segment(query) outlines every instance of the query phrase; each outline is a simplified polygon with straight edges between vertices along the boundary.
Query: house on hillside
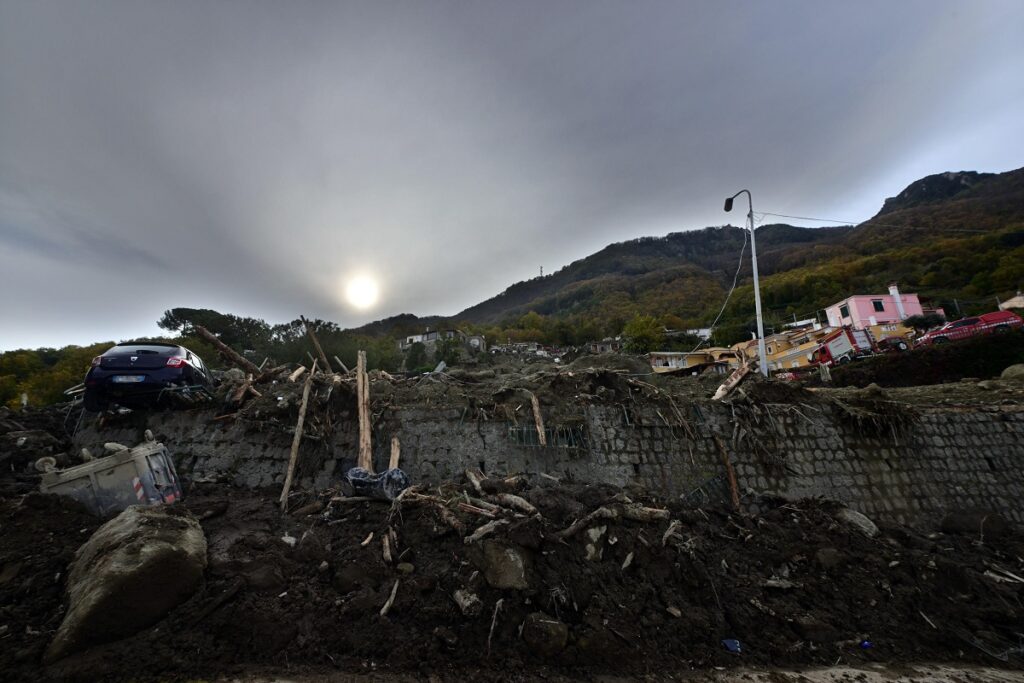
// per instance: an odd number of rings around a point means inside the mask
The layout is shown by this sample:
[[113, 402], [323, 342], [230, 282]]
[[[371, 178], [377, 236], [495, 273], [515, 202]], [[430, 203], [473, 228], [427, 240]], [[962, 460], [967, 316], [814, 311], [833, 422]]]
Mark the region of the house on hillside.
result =
[[[809, 324], [767, 336], [765, 340], [766, 359], [770, 371], [794, 370], [809, 367], [813, 361], [813, 353], [824, 339], [835, 330], [831, 327], [824, 327], [811, 319]], [[740, 358], [746, 358], [748, 362], [757, 362], [759, 353], [757, 340], [753, 339], [733, 346]]]
[[614, 353], [620, 352], [623, 348], [623, 343], [621, 337], [612, 338], [608, 337], [600, 341], [589, 342], [588, 349], [591, 354]]
[[428, 329], [423, 334], [409, 335], [398, 342], [399, 350], [403, 352], [407, 351], [413, 344], [420, 343], [429, 348], [433, 348], [439, 340], [457, 339], [462, 343], [466, 343], [468, 338], [466, 334], [458, 330], [451, 329], [447, 330], [438, 330], [432, 331]]
[[930, 313], [936, 313], [945, 317], [944, 311], [940, 308], [936, 309], [923, 307], [916, 293], [904, 294], [899, 291], [897, 284], [893, 283], [889, 288], [889, 294], [863, 295], [855, 295], [834, 304], [825, 309], [829, 325], [833, 327], [849, 326], [858, 329], [865, 329], [895, 325], [899, 325], [908, 317]]

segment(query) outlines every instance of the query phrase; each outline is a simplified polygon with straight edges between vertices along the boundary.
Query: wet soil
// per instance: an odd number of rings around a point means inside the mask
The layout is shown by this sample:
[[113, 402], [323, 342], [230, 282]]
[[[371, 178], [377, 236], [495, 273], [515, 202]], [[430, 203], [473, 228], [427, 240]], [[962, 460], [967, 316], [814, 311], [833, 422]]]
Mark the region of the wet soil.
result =
[[[573, 535], [559, 536], [572, 522], [603, 506], [619, 510], [638, 502], [667, 507], [642, 493], [603, 486], [563, 485], [538, 478], [518, 492], [540, 512], [536, 517], [501, 509], [492, 514], [507, 522], [482, 541], [467, 543], [465, 537], [492, 519], [458, 504], [478, 494], [463, 483], [423, 492], [400, 503], [332, 501], [331, 496], [294, 495], [290, 507], [301, 514], [281, 514], [276, 491], [255, 492], [208, 485], [196, 485], [183, 504], [201, 520], [209, 545], [209, 568], [198, 593], [150, 629], [43, 667], [38, 658], [61, 620], [64, 576], [74, 550], [99, 523], [71, 503], [40, 495], [0, 500], [0, 556], [7, 579], [0, 587], [2, 603], [0, 666], [7, 680], [182, 680], [255, 675], [320, 677], [330, 672], [503, 681], [574, 677], [655, 677], [709, 667], [784, 667], [939, 661], [1021, 668], [1024, 624], [1024, 584], [1010, 577], [1024, 577], [1024, 535], [1010, 527], [998, 539], [974, 534], [924, 534], [878, 521], [883, 533], [871, 539], [839, 519], [835, 504], [818, 500], [778, 503], [756, 517], [722, 509], [692, 510], [668, 504], [669, 518], [642, 522], [620, 518], [595, 520]], [[548, 633], [522, 628], [534, 612], [559, 625]], [[475, 594], [480, 606], [463, 611], [452, 596], [459, 590]], [[516, 574], [521, 563], [522, 588], [498, 588]], [[738, 640], [741, 652], [730, 652], [722, 640]], [[380, 614], [394, 589], [394, 601], [386, 616]], [[384, 537], [389, 538], [390, 561], [384, 558]], [[491, 491], [516, 487], [494, 482]]]

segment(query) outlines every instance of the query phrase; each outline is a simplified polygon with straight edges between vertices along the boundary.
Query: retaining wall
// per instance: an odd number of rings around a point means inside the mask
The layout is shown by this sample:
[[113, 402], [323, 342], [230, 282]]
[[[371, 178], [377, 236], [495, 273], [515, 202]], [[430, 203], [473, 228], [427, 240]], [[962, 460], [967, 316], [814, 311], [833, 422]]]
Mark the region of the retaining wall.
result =
[[[462, 409], [405, 408], [394, 410], [376, 426], [374, 436], [375, 464], [386, 467], [392, 434], [401, 441], [401, 465], [414, 481], [433, 482], [456, 476], [469, 466], [491, 473], [543, 472], [557, 477], [621, 485], [635, 483], [668, 497], [685, 497], [695, 503], [726, 495], [722, 447], [733, 466], [746, 504], [756, 505], [754, 493], [772, 493], [791, 497], [822, 496], [837, 499], [862, 512], [910, 524], [933, 526], [948, 509], [995, 510], [1018, 522], [1024, 522], [1024, 407], [995, 405], [976, 409], [922, 408], [899, 422], [858, 423], [832, 404], [768, 404], [738, 413], [728, 405], [700, 402], [681, 407], [682, 414], [670, 420], [654, 406], [632, 409], [616, 404], [581, 405], [575, 420], [547, 425], [549, 445], [540, 447], [531, 417], [521, 424], [467, 419]], [[173, 453], [182, 473], [197, 478], [218, 479], [249, 487], [278, 486], [283, 482], [292, 436], [279, 426], [212, 420], [212, 413], [192, 411], [140, 415], [135, 424], [98, 430], [93, 426], [80, 431], [76, 441], [94, 448], [105, 441], [136, 442], [148, 426]], [[322, 488], [332, 485], [355, 460], [357, 438], [355, 417], [340, 413], [331, 440], [304, 439], [300, 451], [297, 486]]]

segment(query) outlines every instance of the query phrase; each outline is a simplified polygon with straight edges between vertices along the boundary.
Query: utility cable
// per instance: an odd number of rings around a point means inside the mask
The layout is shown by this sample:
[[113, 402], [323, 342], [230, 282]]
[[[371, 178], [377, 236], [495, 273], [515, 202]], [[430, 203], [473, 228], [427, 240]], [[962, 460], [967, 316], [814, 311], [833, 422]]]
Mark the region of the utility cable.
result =
[[[748, 239], [748, 231], [744, 227], [743, 232], [744, 238], [737, 266], [731, 287], [718, 314], [708, 329], [710, 333], [707, 339], [701, 339], [690, 353], [694, 353], [709, 340], [717, 324], [723, 315], [726, 308], [737, 285], [739, 274], [742, 268], [743, 260]], [[751, 229], [756, 228], [755, 224]]]
[[768, 216], [820, 222], [844, 225], [856, 226], [868, 223], [872, 226], [887, 227], [909, 229], [932, 230], [943, 232], [958, 232], [980, 234], [988, 234], [994, 231], [982, 230], [961, 229], [951, 228], [947, 229], [934, 226], [921, 226], [890, 224], [873, 222], [869, 219], [868, 221], [853, 221], [834, 219], [830, 219], [763, 212], [755, 212], [763, 216]]

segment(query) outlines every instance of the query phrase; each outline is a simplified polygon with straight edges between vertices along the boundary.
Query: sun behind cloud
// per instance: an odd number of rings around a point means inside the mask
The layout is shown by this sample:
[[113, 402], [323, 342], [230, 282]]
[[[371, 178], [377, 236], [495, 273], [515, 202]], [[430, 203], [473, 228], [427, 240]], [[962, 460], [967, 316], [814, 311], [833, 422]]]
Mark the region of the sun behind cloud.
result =
[[379, 298], [380, 289], [376, 279], [369, 275], [364, 274], [361, 274], [350, 277], [345, 284], [345, 297], [349, 304], [358, 309], [362, 310], [366, 310], [374, 306], [377, 302]]

